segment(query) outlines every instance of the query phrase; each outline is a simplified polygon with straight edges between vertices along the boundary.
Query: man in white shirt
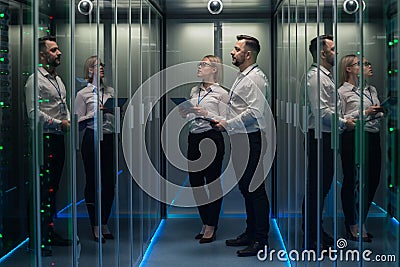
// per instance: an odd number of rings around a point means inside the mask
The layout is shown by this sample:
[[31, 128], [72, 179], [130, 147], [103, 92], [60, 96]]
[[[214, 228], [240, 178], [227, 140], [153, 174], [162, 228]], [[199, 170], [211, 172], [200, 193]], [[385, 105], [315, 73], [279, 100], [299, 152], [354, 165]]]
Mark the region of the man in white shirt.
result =
[[52, 256], [51, 246], [67, 246], [71, 245], [71, 240], [64, 239], [53, 231], [53, 219], [56, 214], [56, 209], [55, 202], [65, 158], [65, 154], [64, 133], [68, 131], [70, 127], [70, 114], [67, 103], [66, 92], [65, 86], [55, 70], [60, 63], [61, 55], [62, 54], [56, 42], [55, 37], [46, 37], [39, 38], [39, 49], [40, 57], [37, 72], [38, 89], [37, 90], [38, 98], [34, 100], [34, 90], [35, 86], [34, 82], [35, 74], [32, 74], [28, 79], [25, 86], [26, 104], [28, 116], [32, 124], [34, 123], [35, 109], [38, 115], [39, 121], [38, 127], [43, 127], [43, 136], [38, 138], [43, 138], [43, 157], [44, 161], [40, 168], [40, 193], [41, 227], [42, 231], [41, 234], [42, 256]]
[[[303, 200], [302, 209], [303, 218], [302, 227], [305, 234], [303, 242], [304, 249], [325, 249], [330, 246], [333, 246], [334, 239], [322, 229], [322, 214], [325, 198], [330, 189], [333, 178], [333, 159], [334, 153], [331, 147], [331, 139], [332, 123], [336, 113], [335, 109], [336, 103], [340, 98], [336, 95], [335, 85], [331, 71], [335, 61], [335, 47], [334, 40], [332, 35], [323, 35], [313, 39], [310, 44], [309, 50], [313, 57], [313, 62], [307, 73], [306, 80], [308, 119], [308, 131], [307, 135], [308, 175], [306, 185], [306, 194]], [[355, 124], [353, 119], [344, 119], [339, 116], [339, 129], [349, 128], [348, 129], [354, 128]], [[322, 177], [318, 177], [318, 150], [320, 150], [322, 156], [320, 165]], [[320, 224], [320, 241], [317, 245], [318, 235], [318, 224]], [[320, 180], [320, 188], [318, 188], [318, 180]], [[320, 145], [317, 140], [321, 138]], [[319, 51], [317, 51], [319, 41]], [[318, 208], [318, 198], [320, 199]], [[340, 110], [340, 102], [338, 106]]]
[[[256, 63], [257, 57], [260, 50], [259, 41], [254, 37], [243, 35], [238, 35], [236, 43], [231, 53], [232, 59], [232, 64], [238, 67], [240, 71], [231, 89], [227, 110], [226, 120], [222, 120], [213, 126], [214, 129], [228, 132], [231, 140], [231, 151], [233, 163], [240, 190], [245, 200], [246, 212], [247, 217], [246, 222], [247, 226], [245, 232], [234, 239], [226, 240], [226, 246], [248, 246], [236, 252], [239, 257], [254, 256], [268, 244], [269, 220], [269, 203], [265, 189], [263, 164], [262, 160], [266, 149], [265, 136], [262, 131], [266, 128], [264, 114], [266, 102], [269, 98], [269, 83], [266, 76]], [[260, 185], [253, 191], [250, 190], [250, 184], [256, 182]]]

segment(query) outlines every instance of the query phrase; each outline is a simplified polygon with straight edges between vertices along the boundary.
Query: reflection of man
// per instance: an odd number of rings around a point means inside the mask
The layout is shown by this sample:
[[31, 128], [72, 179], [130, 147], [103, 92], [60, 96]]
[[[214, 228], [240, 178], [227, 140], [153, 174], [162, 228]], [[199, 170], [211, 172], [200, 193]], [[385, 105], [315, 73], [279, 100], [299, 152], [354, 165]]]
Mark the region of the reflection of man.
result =
[[[332, 122], [335, 111], [335, 86], [331, 70], [334, 65], [335, 57], [335, 47], [332, 35], [323, 35], [319, 37], [320, 47], [320, 51], [317, 51], [317, 47], [318, 37], [314, 38], [309, 46], [309, 50], [313, 57], [313, 63], [308, 71], [306, 80], [307, 84], [308, 127], [308, 143], [307, 147], [308, 161], [308, 175], [306, 196], [303, 200], [302, 210], [303, 216], [303, 231], [307, 231], [303, 242], [306, 249], [326, 248], [333, 245], [334, 239], [324, 231], [322, 225], [322, 214], [325, 198], [330, 189], [333, 177], [333, 151], [331, 147], [331, 136]], [[354, 120], [339, 118], [339, 124], [340, 128], [354, 128]], [[318, 149], [321, 148], [321, 156], [322, 178], [318, 178]], [[321, 130], [321, 142], [319, 147], [316, 137], [316, 126]], [[317, 232], [318, 222], [320, 225], [320, 244], [317, 245], [318, 230]], [[317, 116], [321, 116], [321, 124], [319, 127], [319, 121]], [[318, 189], [318, 179], [320, 179], [320, 188], [322, 191]], [[319, 204], [319, 217], [318, 214], [318, 198], [320, 199]], [[317, 64], [318, 56], [320, 63], [319, 67]]]
[[64, 163], [65, 156], [64, 133], [70, 128], [70, 113], [67, 106], [66, 91], [65, 87], [61, 79], [54, 70], [60, 63], [61, 52], [56, 42], [55, 37], [41, 37], [39, 41], [40, 64], [37, 70], [37, 76], [38, 86], [37, 90], [38, 98], [34, 100], [34, 73], [29, 77], [26, 84], [26, 103], [28, 115], [32, 123], [34, 118], [36, 109], [40, 123], [38, 127], [43, 127], [43, 165], [40, 166], [40, 210], [42, 255], [49, 256], [52, 254], [51, 245], [58, 246], [66, 246], [71, 244], [71, 241], [62, 238], [54, 232], [53, 225], [53, 219], [56, 214], [56, 209], [55, 202]]
[[[265, 121], [263, 117], [266, 102], [265, 95], [269, 93], [269, 84], [265, 75], [258, 66], [256, 62], [260, 47], [258, 40], [254, 37], [243, 35], [238, 35], [236, 43], [231, 53], [233, 64], [238, 67], [240, 71], [231, 90], [230, 99], [228, 103], [227, 120], [222, 120], [213, 127], [218, 130], [227, 130], [230, 134], [232, 149], [232, 156], [233, 164], [237, 178], [240, 178], [239, 183], [239, 188], [245, 200], [246, 213], [247, 217], [246, 221], [247, 225], [245, 232], [234, 239], [226, 240], [226, 246], [247, 246], [246, 248], [237, 251], [238, 256], [254, 256], [268, 244], [269, 220], [269, 203], [265, 189], [262, 159], [266, 149], [265, 138], [262, 130], [265, 128]], [[260, 184], [254, 191], [250, 192], [249, 186], [257, 180]], [[248, 160], [242, 160], [247, 151]]]

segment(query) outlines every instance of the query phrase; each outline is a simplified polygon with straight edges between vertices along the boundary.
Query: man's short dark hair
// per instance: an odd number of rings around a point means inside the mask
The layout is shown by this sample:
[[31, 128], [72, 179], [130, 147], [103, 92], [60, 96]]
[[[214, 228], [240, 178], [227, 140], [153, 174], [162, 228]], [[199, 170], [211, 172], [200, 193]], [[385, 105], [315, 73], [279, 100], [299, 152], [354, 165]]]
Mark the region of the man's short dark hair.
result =
[[309, 46], [309, 50], [312, 55], [314, 60], [317, 59], [317, 44], [318, 38], [320, 41], [320, 48], [321, 50], [325, 48], [327, 39], [333, 41], [334, 39], [333, 35], [321, 35], [318, 37], [314, 37], [316, 38], [312, 39]]
[[56, 37], [54, 36], [43, 36], [38, 39], [39, 45], [39, 51], [45, 52], [46, 50], [46, 41], [51, 41], [56, 42]]
[[260, 51], [260, 45], [258, 40], [254, 37], [246, 35], [238, 35], [236, 37], [238, 41], [243, 40], [245, 40], [245, 45], [250, 48], [250, 50], [255, 52], [256, 54], [257, 55]]

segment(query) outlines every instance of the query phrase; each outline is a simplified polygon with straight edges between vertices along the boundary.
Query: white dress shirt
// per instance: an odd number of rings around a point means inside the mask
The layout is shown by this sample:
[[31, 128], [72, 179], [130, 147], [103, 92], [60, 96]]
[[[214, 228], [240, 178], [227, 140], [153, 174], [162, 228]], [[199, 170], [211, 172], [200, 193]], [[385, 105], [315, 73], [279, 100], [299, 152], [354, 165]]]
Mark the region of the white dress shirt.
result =
[[[108, 99], [114, 96], [114, 89], [111, 87], [104, 87], [102, 84], [100, 91], [97, 93], [96, 87], [93, 84], [89, 83], [86, 87], [78, 91], [75, 101], [75, 112], [78, 116], [78, 122], [86, 121], [86, 127], [94, 130], [94, 120], [89, 120], [93, 118], [97, 109], [97, 97], [99, 97], [100, 104], [104, 105], [107, 100]], [[114, 115], [109, 112], [103, 111], [103, 127], [104, 133], [111, 133], [115, 132], [114, 125]]]
[[[335, 85], [332, 76], [331, 72], [321, 65], [318, 67], [315, 63], [312, 64], [307, 73], [307, 87], [307, 96], [308, 118], [308, 129], [316, 129], [316, 120], [318, 109], [320, 109], [321, 123], [321, 132], [331, 132], [332, 125], [332, 121], [335, 113]], [[342, 117], [341, 110], [341, 104], [338, 95], [337, 100], [337, 104], [339, 112], [339, 128], [344, 129], [346, 124], [346, 120]], [[318, 77], [320, 81], [320, 88], [318, 88]], [[318, 100], [318, 89], [320, 93]], [[318, 70], [320, 68], [319, 74], [319, 78], [318, 75]]]
[[[345, 82], [338, 90], [343, 107], [344, 118], [349, 118], [360, 119], [360, 101], [361, 93], [358, 87], [354, 87], [351, 83]], [[373, 119], [375, 118], [379, 118], [383, 116], [381, 112], [374, 115], [367, 116], [365, 113], [366, 109], [373, 105], [380, 105], [376, 88], [370, 85], [366, 85], [362, 94], [363, 96], [363, 104], [365, 120], [366, 121], [364, 127], [365, 130], [371, 132], [379, 132], [380, 124], [380, 119]]]
[[[224, 119], [226, 115], [226, 109], [229, 98], [228, 92], [216, 83], [212, 85], [208, 88], [204, 88], [202, 82], [201, 84], [192, 88], [190, 94], [190, 102], [195, 106], [197, 105], [205, 109], [208, 113], [207, 118], [214, 119], [218, 121]], [[189, 127], [190, 132], [195, 133], [199, 133], [207, 131], [212, 129], [210, 122], [203, 119], [195, 119], [195, 114], [190, 114], [189, 118], [193, 118], [193, 119]]]
[[269, 82], [266, 76], [260, 68], [255, 63], [245, 69], [243, 72], [239, 72], [230, 92], [230, 99], [228, 103], [227, 118], [227, 131], [232, 134], [241, 133], [250, 133], [265, 129], [266, 125], [264, 113], [266, 109], [264, 106], [268, 104], [270, 97], [270, 93]]
[[35, 108], [37, 110], [40, 122], [43, 123], [45, 133], [49, 133], [64, 134], [61, 130], [61, 124], [62, 120], [70, 120], [70, 112], [68, 108], [66, 94], [66, 89], [61, 79], [57, 74], [54, 76], [50, 74], [47, 70], [42, 67], [38, 67], [37, 71], [38, 87], [38, 99], [34, 99], [34, 74], [31, 75], [26, 82], [25, 89], [26, 104], [28, 116], [32, 122]]

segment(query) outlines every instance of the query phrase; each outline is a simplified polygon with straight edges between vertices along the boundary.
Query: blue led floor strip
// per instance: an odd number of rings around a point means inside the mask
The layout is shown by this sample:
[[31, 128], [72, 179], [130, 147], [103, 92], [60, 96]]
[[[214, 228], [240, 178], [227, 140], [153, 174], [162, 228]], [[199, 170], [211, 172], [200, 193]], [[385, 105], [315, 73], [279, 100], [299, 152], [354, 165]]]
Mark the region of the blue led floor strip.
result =
[[150, 255], [152, 251], [154, 246], [157, 242], [161, 233], [163, 230], [165, 222], [165, 219], [162, 219], [156, 231], [151, 239], [150, 243], [145, 252], [141, 262], [140, 263], [139, 267], [143, 267], [145, 266]]
[[28, 242], [29, 240], [29, 238], [27, 238], [16, 247], [9, 252], [1, 258], [0, 259], [0, 263], [1, 263], [7, 259], [9, 257], [22, 246]]
[[278, 225], [276, 221], [276, 219], [270, 219], [272, 228], [276, 230], [276, 231], [279, 235], [279, 239], [278, 237], [281, 246], [285, 252], [286, 258], [287, 259], [286, 264], [290, 267], [291, 265], [290, 259], [289, 259], [286, 247], [284, 243], [282, 235]]

